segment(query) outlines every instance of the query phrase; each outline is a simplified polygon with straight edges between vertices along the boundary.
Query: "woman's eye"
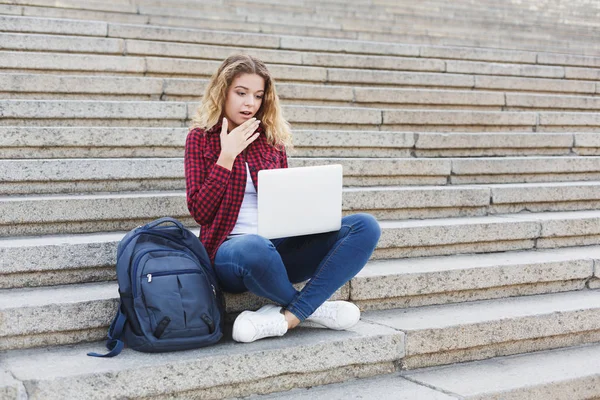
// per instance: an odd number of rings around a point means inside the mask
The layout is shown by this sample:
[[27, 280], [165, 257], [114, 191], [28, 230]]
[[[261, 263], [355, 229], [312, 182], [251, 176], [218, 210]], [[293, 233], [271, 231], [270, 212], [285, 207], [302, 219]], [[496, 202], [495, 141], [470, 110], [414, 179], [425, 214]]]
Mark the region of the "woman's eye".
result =
[[238, 95], [243, 96], [246, 94], [243, 92], [238, 92]]
[[257, 96], [257, 99], [262, 100], [263, 98], [262, 94], [261, 96]]

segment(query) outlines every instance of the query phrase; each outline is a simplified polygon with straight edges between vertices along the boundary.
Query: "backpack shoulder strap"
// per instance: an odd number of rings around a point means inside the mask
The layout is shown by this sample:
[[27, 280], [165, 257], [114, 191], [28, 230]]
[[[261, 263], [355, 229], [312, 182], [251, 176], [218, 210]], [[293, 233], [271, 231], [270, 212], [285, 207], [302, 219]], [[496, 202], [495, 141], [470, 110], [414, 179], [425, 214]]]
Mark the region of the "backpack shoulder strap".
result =
[[108, 337], [106, 347], [109, 351], [109, 352], [105, 354], [101, 354], [93, 352], [86, 353], [88, 356], [105, 358], [106, 357], [113, 357], [121, 353], [124, 347], [124, 342], [120, 339], [123, 333], [125, 325], [127, 319], [125, 315], [121, 310], [121, 306], [120, 304], [117, 314], [111, 324], [108, 331]]

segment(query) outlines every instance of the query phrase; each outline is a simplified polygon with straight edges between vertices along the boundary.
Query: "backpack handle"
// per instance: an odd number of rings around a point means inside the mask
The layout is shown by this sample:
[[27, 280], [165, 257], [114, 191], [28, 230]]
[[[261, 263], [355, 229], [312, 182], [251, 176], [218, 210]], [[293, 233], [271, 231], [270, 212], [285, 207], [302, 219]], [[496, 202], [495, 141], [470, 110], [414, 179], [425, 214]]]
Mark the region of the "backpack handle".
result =
[[180, 229], [182, 235], [183, 235], [186, 229], [181, 222], [173, 218], [169, 217], [163, 217], [158, 219], [157, 219], [145, 225], [144, 228], [148, 229], [152, 229], [158, 226], [159, 225], [169, 223], [174, 225], [179, 228], [179, 231]]

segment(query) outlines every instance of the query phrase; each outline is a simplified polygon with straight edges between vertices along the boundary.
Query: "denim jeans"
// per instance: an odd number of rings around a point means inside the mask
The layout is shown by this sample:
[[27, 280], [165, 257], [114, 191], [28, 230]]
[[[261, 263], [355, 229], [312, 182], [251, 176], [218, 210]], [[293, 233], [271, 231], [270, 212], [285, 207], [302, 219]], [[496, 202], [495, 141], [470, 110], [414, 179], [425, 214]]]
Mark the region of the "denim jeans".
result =
[[[307, 318], [338, 289], [351, 279], [364, 267], [375, 248], [381, 233], [380, 227], [375, 218], [368, 214], [354, 214], [342, 218], [341, 230], [332, 232], [270, 240], [258, 235], [250, 234], [235, 236], [225, 241], [218, 249], [215, 259], [216, 274], [223, 290], [232, 293], [241, 293], [247, 291], [269, 299], [291, 311], [301, 322]], [[292, 284], [305, 281], [310, 279], [301, 291], [296, 290]]]

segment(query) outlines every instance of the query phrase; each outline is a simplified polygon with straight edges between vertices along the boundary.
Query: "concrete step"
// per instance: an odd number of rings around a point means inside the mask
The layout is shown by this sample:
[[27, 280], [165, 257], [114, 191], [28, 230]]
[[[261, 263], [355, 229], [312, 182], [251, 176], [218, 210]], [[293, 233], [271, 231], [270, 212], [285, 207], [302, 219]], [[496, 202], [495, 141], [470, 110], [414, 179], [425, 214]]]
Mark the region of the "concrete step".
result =
[[[575, 47], [584, 49], [588, 52], [595, 50], [584, 46], [586, 39], [581, 33], [571, 34], [564, 32], [560, 35], [551, 35], [555, 46], [552, 47], [547, 35], [531, 34], [526, 31], [520, 31], [518, 37], [513, 32], [516, 27], [504, 24], [498, 25], [497, 34], [491, 38], [486, 30], [470, 39], [465, 39], [465, 28], [439, 29], [453, 24], [453, 19], [433, 21], [423, 20], [415, 26], [427, 26], [428, 29], [417, 30], [413, 29], [409, 31], [405, 27], [407, 22], [406, 18], [400, 23], [396, 23], [383, 29], [373, 28], [384, 26], [386, 22], [371, 23], [363, 22], [362, 12], [360, 20], [349, 20], [345, 22], [331, 22], [331, 17], [326, 21], [315, 21], [323, 12], [311, 12], [310, 17], [303, 20], [296, 18], [289, 18], [289, 11], [275, 18], [276, 22], [266, 22], [264, 18], [265, 10], [261, 10], [257, 16], [253, 11], [243, 8], [240, 16], [218, 12], [210, 16], [207, 12], [173, 8], [142, 7], [139, 12], [144, 14], [148, 11], [149, 15], [140, 15], [133, 13], [118, 13], [113, 12], [80, 10], [66, 8], [42, 8], [28, 5], [23, 7], [19, 13], [24, 15], [95, 19], [138, 23], [143, 24], [174, 25], [194, 27], [200, 25], [210, 29], [296, 34], [314, 36], [344, 37], [354, 39], [371, 40], [375, 39], [392, 41], [409, 40], [426, 43], [443, 41], [456, 44], [475, 45], [485, 44], [494, 46], [503, 45], [515, 48], [529, 48], [538, 49], [544, 46], [548, 51], [569, 50]], [[471, 33], [478, 28], [470, 20], [468, 24]], [[411, 16], [408, 20], [414, 23], [416, 16]], [[556, 33], [556, 23], [551, 32]], [[90, 8], [87, 2], [82, 8]], [[103, 8], [96, 6], [91, 8]], [[430, 30], [439, 31], [434, 33]]]
[[[328, 83], [340, 85], [381, 85], [399, 87], [412, 87], [453, 88], [491, 90], [503, 89], [513, 91], [596, 94], [600, 85], [593, 81], [577, 79], [552, 79], [528, 77], [520, 77], [410, 71], [406, 72], [326, 67], [315, 67], [271, 64], [269, 69], [275, 79], [280, 82]], [[219, 61], [166, 58], [143, 56], [126, 56], [32, 52], [22, 51], [17, 52], [0, 51], [0, 71], [11, 73], [35, 73], [54, 74], [58, 73], [107, 75], [142, 75], [158, 77], [172, 77], [209, 78], [220, 65]], [[595, 76], [591, 73], [585, 72], [585, 76]], [[172, 89], [179, 92], [183, 89]]]
[[502, 357], [442, 367], [433, 367], [420, 370], [396, 373], [372, 378], [351, 380], [341, 383], [288, 391], [266, 395], [258, 395], [247, 398], [254, 400], [286, 399], [307, 400], [337, 400], [357, 398], [372, 398], [406, 400], [420, 399], [441, 400], [461, 399], [478, 400], [495, 398], [512, 399], [546, 399], [558, 400], [563, 399], [582, 400], [597, 397], [600, 393], [598, 389], [598, 377], [600, 373], [597, 360], [600, 355], [600, 345], [585, 345], [570, 348], [546, 351], [514, 356]]
[[[93, 283], [21, 289], [0, 290], [0, 312], [4, 322], [0, 331], [1, 340], [0, 351], [13, 349], [70, 344], [104, 339], [109, 325], [116, 312], [119, 302], [117, 282]], [[239, 313], [247, 309], [257, 309], [270, 301], [247, 293], [236, 295], [226, 294], [227, 310], [227, 321], [232, 322]], [[332, 295], [331, 300], [348, 299], [349, 284], [347, 284]], [[33, 322], [34, 314], [43, 315], [35, 325]], [[301, 289], [305, 284], [297, 284], [296, 288]]]
[[[453, 184], [562, 181], [566, 182], [574, 178], [584, 181], [597, 180], [600, 159], [596, 156], [564, 157], [506, 157], [436, 158], [383, 158], [348, 158], [298, 157], [294, 155], [289, 158], [290, 167], [341, 164], [344, 168], [344, 184], [348, 186], [440, 185]], [[8, 159], [0, 160], [0, 171], [7, 176], [0, 185], [6, 195], [19, 194], [89, 192], [103, 192], [183, 189], [184, 170], [182, 157], [174, 158], [124, 158]], [[581, 183], [583, 187], [594, 183]], [[556, 187], [561, 185], [553, 184], [549, 187]]]
[[[277, 85], [278, 94], [285, 104], [332, 105], [374, 107], [452, 108], [457, 109], [466, 108], [480, 110], [579, 110], [583, 111], [600, 109], [600, 98], [587, 96], [572, 96], [506, 93], [486, 91], [478, 91], [415, 89], [388, 89], [377, 87], [359, 87], [281, 83]], [[66, 100], [70, 99], [101, 100], [144, 100], [197, 101], [205, 89], [208, 80], [173, 78], [146, 78], [95, 76], [70, 76], [39, 74], [0, 74], [0, 93], [6, 99], [47, 99]]]
[[[89, 351], [102, 352], [104, 348], [101, 343], [7, 352], [3, 353], [3, 368], [15, 379], [4, 385], [16, 391], [26, 387], [30, 399], [102, 399], [121, 396], [200, 396], [211, 399], [271, 392], [346, 380], [350, 377], [365, 377], [394, 372], [397, 361], [404, 356], [403, 333], [389, 328], [361, 322], [349, 331], [300, 328], [292, 331], [282, 338], [258, 341], [250, 344], [238, 344], [226, 339], [214, 346], [196, 350], [168, 353], [160, 355], [140, 353], [127, 349], [114, 361], [84, 356]], [[44, 362], [53, 362], [55, 367], [45, 367]], [[113, 376], [107, 382], [106, 374]]]
[[[183, 43], [198, 43], [218, 45], [229, 43], [241, 46], [290, 50], [307, 50], [294, 47], [281, 47], [282, 35], [258, 35], [250, 33], [220, 32], [193, 29], [140, 25], [136, 26], [96, 21], [82, 21], [52, 18], [36, 18], [20, 16], [0, 15], [0, 31], [14, 33], [29, 33], [110, 37], [114, 38], [178, 42]], [[353, 53], [362, 53], [430, 58], [525, 63], [545, 65], [556, 65], [590, 67], [600, 67], [600, 58], [587, 56], [529, 51], [522, 51], [449, 46], [432, 46], [424, 45], [418, 46], [418, 51], [411, 50], [416, 46], [400, 46], [387, 43], [375, 43], [373, 47], [358, 47], [353, 43]], [[327, 43], [314, 38], [303, 38], [302, 42], [311, 43], [312, 50], [343, 51], [332, 47], [315, 47], [320, 43]], [[318, 54], [329, 60], [349, 59], [342, 54], [340, 58], [334, 58], [322, 53], [309, 53], [305, 51], [303, 57], [319, 59]], [[380, 65], [370, 62], [370, 68], [380, 69]], [[360, 17], [364, 20], [365, 16], [362, 12]], [[402, 59], [396, 58], [400, 65]]]
[[[598, 280], [595, 265], [600, 256], [600, 246], [590, 246], [551, 250], [524, 251], [474, 256], [466, 255], [369, 262], [361, 272], [333, 295], [332, 299], [353, 301], [363, 310], [380, 310], [466, 302], [470, 301], [582, 290], [587, 286], [594, 287]], [[61, 344], [102, 338], [118, 303], [117, 284], [113, 282], [105, 282], [21, 289], [16, 288], [0, 290], [0, 303], [5, 327], [0, 334], [5, 337], [1, 350]], [[226, 294], [226, 309], [231, 319], [235, 314], [247, 309], [257, 309], [269, 301], [247, 292], [242, 294]], [[107, 270], [104, 279], [114, 279], [114, 266], [111, 272]], [[301, 289], [304, 284], [297, 284], [296, 288]]]
[[[382, 326], [385, 332], [394, 332], [406, 335], [406, 341], [399, 348], [403, 368], [412, 369], [488, 358], [597, 342], [600, 338], [600, 291], [581, 291], [479, 301], [474, 302], [366, 312], [361, 317], [362, 321], [372, 326]], [[88, 326], [104, 319], [109, 320], [116, 309], [116, 301], [112, 305], [112, 311], [103, 312], [93, 305], [94, 292], [90, 287], [89, 301], [77, 303], [76, 293], [68, 296], [63, 293], [64, 300], [57, 298], [46, 299], [45, 303], [54, 303], [37, 318], [33, 326], [30, 321], [35, 310], [45, 309], [38, 300], [23, 295], [23, 290], [14, 294], [22, 300], [23, 307], [18, 308], [4, 307], [6, 327], [3, 331], [7, 343], [21, 339], [23, 344], [27, 344], [26, 336], [34, 336], [42, 343], [74, 343], [93, 340], [100, 340], [101, 336], [93, 334], [94, 329]], [[13, 367], [11, 353], [4, 353], [3, 367]], [[353, 331], [366, 329], [363, 323], [348, 332], [336, 332], [341, 336], [351, 335]], [[14, 317], [20, 318], [20, 328], [15, 329]], [[87, 345], [70, 348], [74, 349], [91, 348]], [[54, 292], [58, 296], [62, 290], [55, 287]], [[127, 357], [132, 357], [133, 351], [126, 351]], [[73, 335], [62, 340], [65, 333]], [[125, 365], [125, 356], [119, 364]], [[17, 358], [23, 353], [14, 352]], [[57, 362], [60, 358], [55, 356], [53, 361]], [[43, 289], [35, 289], [42, 294]]]
[[[381, 158], [386, 157], [455, 157], [561, 155], [598, 155], [600, 141], [594, 133], [481, 132], [469, 133], [457, 132], [453, 133], [385, 131], [342, 131], [293, 129], [294, 150], [290, 152], [289, 157], [337, 157], [341, 158], [356, 157]], [[188, 128], [125, 128], [73, 127], [0, 127], [0, 159], [112, 158], [155, 157], [182, 157]]]
[[[0, 188], [5, 195], [22, 195], [0, 198], [0, 207], [15, 214], [10, 217], [0, 218], [3, 224], [18, 223], [35, 223], [40, 216], [34, 213], [26, 217], [19, 210], [55, 207], [58, 214], [47, 213], [43, 220], [47, 223], [59, 217], [60, 210], [72, 210], [70, 204], [81, 203], [74, 208], [94, 208], [108, 202], [118, 209], [125, 210], [139, 201], [142, 208], [153, 215], [165, 214], [186, 217], [184, 188], [183, 159], [79, 159], [53, 160], [0, 160], [0, 173], [6, 177]], [[406, 164], [399, 179], [412, 179], [414, 185], [421, 177], [432, 180], [437, 176], [443, 186], [423, 186], [401, 187], [391, 186], [371, 187], [367, 186], [371, 177], [368, 171], [346, 171], [345, 183], [350, 185], [358, 183], [358, 187], [345, 189], [343, 206], [346, 211], [370, 210], [383, 219], [459, 216], [521, 212], [526, 211], [553, 211], [597, 208], [600, 197], [600, 183], [596, 181], [486, 185], [480, 184], [475, 186], [443, 185], [454, 177], [452, 165], [445, 174], [440, 172], [444, 164], [455, 163], [462, 165], [462, 159], [439, 160], [433, 159], [396, 159], [394, 164]], [[84, 214], [91, 219], [103, 215], [102, 219], [112, 219], [104, 211], [97, 214]], [[305, 159], [289, 159], [290, 166], [294, 167]], [[471, 168], [469, 178], [483, 180]], [[423, 168], [431, 168], [430, 176], [424, 175]], [[41, 194], [60, 194], [61, 196], [41, 196]], [[115, 193], [134, 190], [138, 193]], [[94, 194], [98, 192], [114, 192], [111, 194]], [[487, 176], [485, 169], [480, 175]], [[387, 163], [382, 159], [381, 167]], [[395, 175], [387, 177], [393, 181]], [[84, 197], [78, 196], [85, 193], [89, 195]]]
[[[594, 156], [532, 157], [485, 157], [451, 158], [364, 159], [352, 158], [298, 158], [290, 160], [295, 167], [331, 164], [339, 164], [343, 165], [347, 186], [415, 185], [475, 184], [506, 183], [558, 182], [600, 180], [600, 159]], [[416, 171], [416, 174], [409, 171]]]
[[406, 332], [406, 355], [402, 361], [403, 368], [410, 369], [482, 359], [505, 355], [516, 354], [596, 342], [600, 340], [600, 291], [582, 291], [556, 294], [530, 296], [499, 300], [488, 300], [469, 303], [398, 310], [375, 311], [364, 315], [364, 321], [385, 325]]
[[[478, 131], [482, 130], [497, 131], [563, 131], [567, 129], [576, 129], [580, 131], [592, 131], [600, 125], [600, 117], [599, 113], [573, 112], [511, 112], [395, 109], [356, 107], [283, 106], [283, 111], [286, 118], [297, 129], [354, 129], [439, 131], [443, 129], [447, 131]], [[168, 102], [75, 101], [41, 100], [1, 100], [0, 104], [1, 126], [113, 126], [182, 127], [188, 124], [197, 107], [197, 103]]]
[[[425, 220], [381, 221], [382, 236], [374, 253], [373, 260], [475, 253], [489, 253], [515, 250], [547, 249], [600, 244], [600, 213], [596, 211], [579, 211], [505, 215], [464, 218], [445, 218]], [[3, 278], [0, 282], [3, 288], [47, 285], [108, 280], [114, 278], [114, 256], [117, 244], [126, 232], [111, 232], [68, 234], [69, 228], [72, 232], [80, 226], [71, 222], [62, 230], [60, 235], [49, 235], [30, 237], [13, 237], [0, 239], [0, 272]], [[148, 222], [153, 218], [145, 215], [137, 221], [128, 220], [121, 223], [129, 229], [138, 224]], [[42, 230], [44, 225], [39, 225], [38, 230]], [[101, 222], [104, 226], [110, 222]]]
[[[544, 78], [556, 78], [597, 80], [600, 75], [600, 70], [596, 68], [588, 68], [500, 63], [456, 60], [443, 60], [423, 58], [407, 58], [372, 56], [363, 56], [305, 52], [282, 50], [252, 49], [252, 53], [276, 69], [278, 65], [302, 65], [312, 67], [333, 67], [423, 71], [456, 73], [461, 74], [518, 76]], [[233, 52], [248, 51], [243, 47], [228, 47], [215, 45], [187, 44], [143, 40], [91, 37], [21, 33], [0, 33], [0, 47], [5, 50], [69, 53], [117, 54], [140, 56], [178, 57], [188, 60], [196, 58], [221, 61]], [[154, 60], [154, 64], [164, 67], [164, 61]]]
[[598, 278], [594, 277], [596, 261], [600, 256], [600, 246], [587, 246], [545, 250], [535, 250], [469, 255], [459, 255], [370, 261], [357, 276], [350, 281], [349, 298], [363, 310], [381, 310], [385, 309], [417, 307], [428, 305], [457, 303], [480, 300], [579, 290], [586, 287], [597, 288]]
[[[477, 75], [530, 77], [541, 78], [598, 80], [600, 68], [589, 68], [539, 65], [458, 60], [454, 59], [444, 60], [424, 58], [403, 58], [388, 56], [363, 56], [307, 52], [303, 49], [297, 51], [262, 49], [251, 49], [253, 54], [266, 62], [274, 72], [288, 66], [362, 68], [392, 70], [407, 70]], [[234, 52], [248, 51], [248, 48], [200, 44], [189, 44], [129, 39], [19, 33], [0, 33], [0, 46], [3, 50], [39, 52], [72, 53], [83, 53], [150, 57], [148, 70], [157, 68], [157, 72], [164, 72], [165, 63], [174, 65], [189, 66], [194, 64], [194, 59], [200, 59], [205, 65], [209, 65], [207, 59], [212, 60], [216, 70], [220, 61]], [[410, 49], [403, 49], [404, 53], [408, 53]], [[165, 57], [181, 59], [171, 60]]]

